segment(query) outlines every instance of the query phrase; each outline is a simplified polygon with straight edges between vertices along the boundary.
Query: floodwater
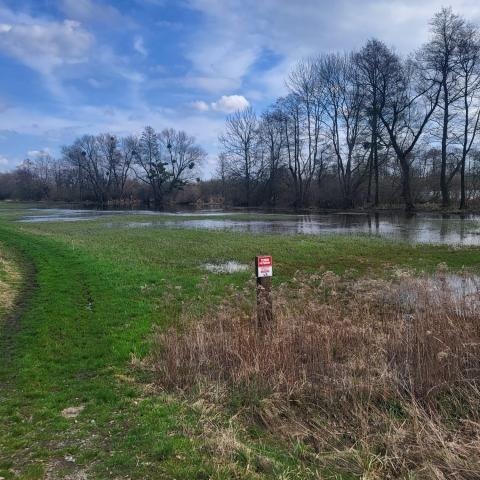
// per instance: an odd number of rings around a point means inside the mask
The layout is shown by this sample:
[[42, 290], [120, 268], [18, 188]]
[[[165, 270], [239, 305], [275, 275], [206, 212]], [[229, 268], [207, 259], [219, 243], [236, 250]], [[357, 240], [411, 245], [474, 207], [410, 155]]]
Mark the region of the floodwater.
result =
[[[145, 210], [113, 211], [57, 209], [32, 209], [31, 214], [24, 217], [19, 221], [31, 223], [46, 222], [75, 222], [96, 219], [100, 217], [123, 215], [120, 219], [104, 223], [106, 228], [182, 228], [204, 230], [256, 233], [321, 235], [330, 234], [368, 234], [415, 243], [428, 243], [466, 246], [471, 245], [480, 245], [480, 214], [454, 214], [420, 213], [413, 216], [393, 212], [377, 213], [339, 213], [302, 215], [290, 214], [242, 213], [219, 210], [210, 210], [182, 212], [158, 212]], [[219, 218], [228, 214], [229, 218]], [[127, 221], [124, 216], [130, 217]]]

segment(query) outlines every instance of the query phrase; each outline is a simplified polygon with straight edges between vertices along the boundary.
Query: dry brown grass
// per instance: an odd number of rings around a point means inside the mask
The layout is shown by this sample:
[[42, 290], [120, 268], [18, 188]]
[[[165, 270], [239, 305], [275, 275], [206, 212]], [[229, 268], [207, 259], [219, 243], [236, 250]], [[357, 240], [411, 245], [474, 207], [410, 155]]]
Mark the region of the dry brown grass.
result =
[[16, 301], [20, 289], [22, 276], [18, 266], [11, 257], [7, 256], [6, 252], [2, 251], [2, 247], [0, 244], [0, 326], [2, 317], [11, 311]]
[[478, 278], [470, 275], [451, 276], [441, 267], [433, 277], [416, 277], [400, 270], [389, 280], [346, 280], [328, 272], [281, 286], [275, 293], [275, 323], [265, 332], [256, 331], [250, 289], [232, 292], [229, 299], [212, 315], [202, 320], [187, 318], [188, 328], [183, 332], [174, 329], [157, 335], [155, 354], [151, 360], [160, 385], [218, 405], [237, 405], [236, 415], [244, 421], [254, 421], [275, 434], [306, 446], [308, 461], [321, 466], [330, 466], [369, 478], [478, 479], [480, 474], [480, 294]]

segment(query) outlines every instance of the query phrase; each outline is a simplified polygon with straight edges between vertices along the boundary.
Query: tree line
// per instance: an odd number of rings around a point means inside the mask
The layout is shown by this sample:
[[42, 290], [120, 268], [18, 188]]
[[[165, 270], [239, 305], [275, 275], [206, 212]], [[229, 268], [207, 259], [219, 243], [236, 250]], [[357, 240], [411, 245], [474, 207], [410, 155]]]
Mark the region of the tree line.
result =
[[302, 208], [312, 204], [345, 208], [403, 203], [407, 211], [414, 211], [416, 202], [438, 202], [443, 207], [451, 207], [453, 198], [463, 210], [468, 202], [479, 199], [480, 157], [478, 139], [480, 112], [480, 36], [478, 27], [446, 7], [432, 17], [428, 42], [411, 55], [403, 57], [377, 39], [371, 39], [358, 51], [343, 53], [328, 53], [299, 61], [287, 77], [288, 94], [278, 100], [259, 116], [250, 108], [233, 114], [227, 118], [224, 132], [219, 139], [223, 150], [219, 158], [216, 185], [231, 202], [246, 205], [266, 204], [270, 205], [289, 204]]
[[445, 208], [455, 206], [463, 209], [480, 204], [480, 28], [448, 8], [443, 8], [431, 19], [429, 40], [413, 53], [404, 57], [377, 39], [371, 39], [357, 51], [327, 53], [298, 61], [286, 79], [288, 92], [259, 115], [250, 107], [227, 116], [224, 131], [219, 138], [220, 151], [215, 177], [203, 182], [196, 176], [206, 154], [193, 137], [182, 131], [168, 129], [158, 132], [147, 126], [140, 136], [115, 137], [110, 134], [84, 135], [63, 148], [60, 159], [42, 156], [24, 162], [15, 171], [0, 175], [0, 198], [39, 199], [91, 202], [101, 205], [142, 203], [159, 208], [168, 202], [229, 204], [242, 206], [351, 208], [405, 205], [406, 211], [413, 211], [417, 203], [435, 203]]
[[0, 198], [12, 198], [28, 200], [55, 200], [89, 202], [102, 206], [109, 204], [130, 204], [137, 201], [159, 208], [163, 206], [165, 202], [174, 200], [176, 195], [190, 182], [194, 181], [199, 168], [207, 154], [196, 142], [195, 138], [182, 131], [166, 129], [158, 133], [151, 127], [146, 127], [140, 136], [128, 136], [120, 139], [110, 134], [84, 135], [62, 149], [62, 156], [58, 159], [43, 155], [31, 160], [26, 160], [13, 172], [0, 175]]

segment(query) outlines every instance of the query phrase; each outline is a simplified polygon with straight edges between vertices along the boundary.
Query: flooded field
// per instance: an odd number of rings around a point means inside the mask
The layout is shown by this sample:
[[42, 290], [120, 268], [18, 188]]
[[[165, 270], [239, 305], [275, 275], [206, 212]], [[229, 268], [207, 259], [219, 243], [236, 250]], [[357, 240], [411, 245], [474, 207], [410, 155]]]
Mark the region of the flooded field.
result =
[[451, 214], [419, 213], [413, 216], [390, 212], [382, 213], [340, 213], [303, 215], [258, 213], [245, 212], [241, 213], [217, 210], [170, 212], [160, 212], [144, 210], [112, 211], [57, 209], [30, 209], [20, 221], [29, 223], [50, 222], [75, 222], [96, 219], [102, 217], [120, 217], [104, 224], [106, 228], [182, 228], [257, 233], [322, 235], [329, 234], [370, 234], [415, 243], [425, 243], [459, 245], [480, 245], [480, 215], [468, 214], [463, 215]]

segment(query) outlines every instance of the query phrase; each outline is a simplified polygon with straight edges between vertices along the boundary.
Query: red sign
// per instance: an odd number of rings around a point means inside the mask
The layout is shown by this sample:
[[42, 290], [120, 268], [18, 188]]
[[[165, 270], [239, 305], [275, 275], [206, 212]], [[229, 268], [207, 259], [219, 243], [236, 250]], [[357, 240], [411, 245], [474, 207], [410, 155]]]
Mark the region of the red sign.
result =
[[273, 267], [272, 256], [256, 256], [257, 277], [271, 277], [273, 272]]
[[272, 257], [270, 256], [259, 256], [257, 257], [258, 261], [258, 266], [260, 267], [272, 266]]

